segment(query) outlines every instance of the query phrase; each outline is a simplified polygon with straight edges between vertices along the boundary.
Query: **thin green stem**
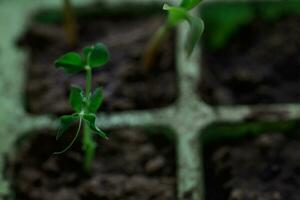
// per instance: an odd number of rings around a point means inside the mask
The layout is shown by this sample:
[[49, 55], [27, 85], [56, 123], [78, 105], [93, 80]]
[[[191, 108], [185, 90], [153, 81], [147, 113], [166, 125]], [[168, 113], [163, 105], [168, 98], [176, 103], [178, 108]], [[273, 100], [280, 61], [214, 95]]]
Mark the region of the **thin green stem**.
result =
[[[96, 146], [95, 141], [94, 143], [92, 133], [86, 122], [84, 122], [84, 126], [83, 145], [83, 149], [85, 153], [84, 170], [86, 173], [90, 173], [92, 166], [92, 162], [94, 158]], [[89, 103], [91, 94], [92, 82], [92, 70], [88, 65], [86, 68], [86, 96], [87, 106]]]
[[92, 168], [92, 162], [94, 158], [96, 146], [96, 144], [93, 140], [93, 139], [90, 128], [88, 127], [87, 123], [84, 123], [84, 128], [83, 145], [83, 149], [85, 153], [84, 166], [83, 165], [85, 173], [90, 173]]
[[87, 66], [86, 69], [86, 94], [88, 98], [90, 96], [92, 81], [92, 71], [91, 67]]

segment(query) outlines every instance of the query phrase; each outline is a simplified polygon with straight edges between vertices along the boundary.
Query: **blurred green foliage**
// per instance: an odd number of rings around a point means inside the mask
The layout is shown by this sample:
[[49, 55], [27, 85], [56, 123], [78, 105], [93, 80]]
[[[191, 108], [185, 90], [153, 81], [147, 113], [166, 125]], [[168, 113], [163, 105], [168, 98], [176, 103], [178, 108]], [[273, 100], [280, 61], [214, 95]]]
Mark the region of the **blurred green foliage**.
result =
[[214, 123], [204, 129], [201, 135], [201, 139], [204, 144], [208, 144], [213, 143], [219, 141], [238, 141], [244, 138], [251, 137], [255, 137], [261, 134], [268, 133], [272, 133], [276, 132], [277, 133], [296, 134], [296, 131], [299, 127], [299, 120], [286, 120], [288, 121], [272, 122], [266, 121], [250, 122], [246, 122], [235, 124], [237, 123]]
[[[75, 7], [75, 12], [77, 19], [85, 19], [87, 20], [92, 18], [101, 16], [106, 17], [116, 17], [125, 16], [130, 18], [133, 17], [143, 17], [148, 16], [166, 14], [161, 11], [162, 3], [153, 2], [148, 5], [133, 3], [135, 2], [130, 2], [126, 3], [126, 7], [124, 7], [124, 4], [116, 5], [113, 7], [103, 2], [98, 1], [98, 2], [90, 5], [79, 7]], [[45, 8], [34, 14], [33, 20], [38, 23], [45, 24], [51, 24], [62, 23], [63, 17], [63, 10], [55, 8]]]
[[275, 21], [287, 15], [294, 15], [300, 13], [300, 1], [280, 1], [278, 2], [225, 2], [213, 3], [205, 4], [201, 9], [201, 14], [204, 21], [206, 25], [206, 30], [203, 38], [206, 45], [209, 49], [213, 51], [218, 49], [226, 45], [233, 34], [238, 31], [240, 27], [248, 24], [256, 20], [261, 20], [270, 22]]

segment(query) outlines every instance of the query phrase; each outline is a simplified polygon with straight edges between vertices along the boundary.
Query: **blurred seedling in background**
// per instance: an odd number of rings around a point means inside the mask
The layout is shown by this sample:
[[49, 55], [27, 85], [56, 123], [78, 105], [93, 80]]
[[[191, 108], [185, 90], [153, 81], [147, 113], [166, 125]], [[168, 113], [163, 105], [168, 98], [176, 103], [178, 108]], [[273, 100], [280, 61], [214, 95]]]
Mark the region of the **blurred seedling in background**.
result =
[[204, 30], [204, 23], [202, 19], [196, 16], [193, 16], [188, 12], [199, 5], [202, 0], [182, 0], [179, 6], [171, 6], [167, 4], [164, 4], [163, 9], [168, 11], [168, 16], [166, 21], [157, 31], [153, 36], [147, 45], [143, 57], [144, 66], [147, 71], [152, 67], [159, 50], [167, 37], [170, 33], [172, 29], [179, 25], [181, 23], [185, 21], [189, 23], [190, 27], [187, 39], [186, 40], [186, 52], [189, 57], [192, 52], [194, 48], [199, 40]]
[[107, 63], [109, 59], [109, 55], [108, 51], [104, 45], [100, 43], [93, 46], [84, 48], [82, 55], [74, 52], [70, 52], [62, 56], [54, 62], [57, 68], [61, 68], [68, 74], [74, 74], [85, 70], [86, 76], [85, 91], [78, 87], [72, 86], [70, 91], [69, 102], [75, 113], [71, 115], [65, 115], [59, 118], [60, 127], [58, 131], [56, 139], [59, 139], [73, 123], [78, 122], [78, 127], [75, 135], [71, 143], [63, 150], [54, 154], [60, 154], [66, 152], [71, 147], [78, 137], [81, 129], [83, 125], [83, 133], [82, 148], [85, 153], [84, 171], [88, 173], [91, 171], [92, 162], [95, 154], [96, 144], [93, 139], [93, 133], [97, 134], [103, 138], [107, 139], [107, 135], [95, 125], [96, 119], [96, 113], [103, 101], [103, 92], [101, 88], [98, 88], [92, 93], [92, 71], [101, 67]]
[[64, 25], [65, 38], [67, 43], [71, 48], [76, 46], [78, 43], [79, 38], [78, 33], [78, 27], [76, 18], [74, 8], [71, 2], [71, 0], [63, 0], [63, 11]]

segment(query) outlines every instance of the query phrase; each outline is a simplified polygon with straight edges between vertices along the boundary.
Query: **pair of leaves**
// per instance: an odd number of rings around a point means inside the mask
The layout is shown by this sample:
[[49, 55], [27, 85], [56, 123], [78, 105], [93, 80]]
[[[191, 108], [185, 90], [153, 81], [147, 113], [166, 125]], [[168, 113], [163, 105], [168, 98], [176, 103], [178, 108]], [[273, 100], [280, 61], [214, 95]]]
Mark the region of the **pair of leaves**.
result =
[[76, 114], [71, 115], [67, 115], [60, 117], [59, 121], [60, 123], [60, 127], [56, 137], [57, 141], [74, 122], [79, 120], [79, 124], [78, 128], [74, 137], [67, 147], [62, 150], [62, 151], [56, 152], [53, 154], [61, 154], [65, 152], [70, 149], [78, 137], [81, 129], [82, 124], [82, 120], [83, 121], [87, 124], [89, 128], [103, 138], [108, 139], [107, 135], [101, 130], [97, 127], [95, 123], [96, 121], [96, 115], [94, 114], [85, 114], [82, 116], [76, 113]]
[[83, 50], [83, 57], [77, 53], [74, 52], [70, 52], [62, 56], [58, 59], [55, 62], [55, 66], [58, 68], [63, 68], [66, 73], [73, 74], [78, 72], [84, 70], [86, 66], [90, 67], [91, 68], [96, 68], [100, 67], [104, 65], [108, 62], [109, 58], [109, 54], [107, 49], [103, 44], [99, 43], [93, 46], [89, 47], [88, 47]]
[[93, 114], [86, 114], [88, 115], [83, 115], [83, 118], [81, 118], [78, 114], [76, 117], [72, 115], [73, 116], [69, 115], [63, 116], [60, 118], [60, 128], [58, 133], [56, 139], [59, 139], [63, 134], [71, 125], [74, 121], [79, 120], [79, 125], [76, 134], [68, 146], [61, 151], [53, 153], [56, 154], [60, 154], [65, 152], [69, 149], [70, 149], [78, 137], [79, 135], [80, 129], [81, 131], [82, 121], [84, 120], [92, 131], [96, 132], [97, 134], [106, 139], [108, 139], [107, 135], [95, 125], [96, 116]]
[[198, 17], [191, 16], [188, 12], [188, 9], [193, 7], [197, 5], [200, 1], [198, 0], [192, 0], [188, 1], [188, 0], [182, 2], [181, 7], [177, 7], [169, 6], [168, 4], [164, 4], [164, 5], [163, 9], [168, 11], [169, 15], [168, 16], [168, 23], [172, 26], [176, 26], [180, 23], [184, 21], [188, 22], [190, 26], [190, 29], [188, 33], [188, 37], [186, 43], [186, 49], [188, 56], [190, 55], [203, 34], [204, 28], [204, 23], [202, 19]]
[[80, 122], [83, 120], [85, 121], [90, 129], [95, 132], [102, 137], [106, 139], [108, 138], [106, 134], [96, 126], [96, 115], [94, 114], [86, 114], [82, 115], [82, 116], [76, 113], [77, 114], [69, 115], [65, 115], [59, 118], [60, 127], [56, 137], [56, 139], [59, 139], [70, 127], [73, 123], [79, 120]]
[[72, 86], [69, 100], [72, 107], [76, 113], [72, 115], [65, 115], [59, 118], [60, 127], [57, 134], [56, 139], [58, 139], [69, 129], [71, 125], [77, 121], [79, 121], [79, 125], [75, 136], [68, 146], [63, 150], [54, 154], [60, 154], [66, 152], [73, 144], [76, 140], [79, 134], [83, 120], [87, 124], [90, 129], [102, 137], [107, 139], [107, 135], [95, 125], [96, 120], [96, 116], [95, 114], [98, 109], [101, 105], [103, 100], [103, 93], [101, 89], [97, 88], [94, 93], [86, 97], [84, 93], [80, 88]]
[[84, 108], [88, 109], [86, 111], [90, 113], [96, 113], [103, 101], [103, 91], [101, 88], [97, 88], [91, 95], [87, 94], [85, 96], [83, 91], [79, 88], [72, 85], [69, 100], [69, 101], [73, 109], [78, 113], [82, 112]]
[[[57, 138], [61, 137], [64, 132], [76, 121], [80, 119], [83, 111], [83, 120], [84, 119], [89, 124], [91, 129], [99, 132], [95, 127], [95, 121], [96, 117], [94, 113], [98, 110], [102, 103], [103, 99], [103, 94], [102, 89], [98, 88], [94, 91], [94, 93], [90, 96], [88, 102], [86, 97], [83, 92], [80, 88], [72, 86], [71, 89], [69, 100], [72, 107], [75, 111], [76, 113], [72, 115], [67, 115], [60, 117], [59, 121], [60, 123], [60, 127], [58, 131]], [[92, 114], [95, 118], [95, 119], [90, 119]], [[88, 109], [86, 110], [88, 111], [84, 111], [84, 108]], [[85, 116], [89, 116], [85, 119], [84, 116]], [[84, 112], [87, 112], [87, 114], [85, 113]]]

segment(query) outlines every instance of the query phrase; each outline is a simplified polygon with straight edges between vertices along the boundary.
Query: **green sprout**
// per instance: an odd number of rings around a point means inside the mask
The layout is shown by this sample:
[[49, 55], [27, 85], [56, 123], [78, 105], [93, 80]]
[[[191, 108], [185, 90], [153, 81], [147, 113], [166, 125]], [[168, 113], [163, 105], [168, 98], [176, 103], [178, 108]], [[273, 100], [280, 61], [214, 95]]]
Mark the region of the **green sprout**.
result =
[[55, 152], [55, 154], [60, 154], [66, 152], [73, 144], [77, 139], [82, 126], [83, 126], [83, 144], [82, 148], [85, 154], [84, 168], [85, 172], [90, 172], [93, 159], [95, 154], [96, 144], [93, 139], [93, 132], [97, 134], [103, 138], [107, 139], [107, 135], [95, 125], [96, 119], [96, 113], [103, 101], [103, 90], [99, 87], [92, 93], [92, 70], [99, 68], [106, 64], [109, 59], [109, 54], [106, 48], [103, 44], [99, 43], [93, 46], [84, 48], [82, 56], [74, 52], [70, 52], [62, 56], [54, 62], [57, 68], [61, 68], [68, 74], [74, 74], [85, 70], [86, 76], [85, 92], [79, 87], [72, 86], [69, 98], [69, 102], [75, 113], [71, 115], [65, 115], [59, 118], [60, 126], [56, 138], [58, 140], [74, 122], [79, 122], [78, 128], [74, 137], [70, 144], [63, 150], [59, 152]]
[[203, 33], [204, 29], [204, 24], [203, 20], [199, 17], [190, 15], [189, 11], [199, 5], [202, 0], [182, 0], [179, 6], [171, 6], [167, 4], [164, 4], [163, 9], [168, 11], [168, 16], [166, 21], [158, 30], [151, 39], [148, 44], [144, 53], [143, 57], [144, 67], [147, 69], [151, 68], [158, 51], [161, 46], [163, 42], [167, 37], [172, 29], [177, 26], [181, 23], [185, 21], [189, 23], [190, 27], [186, 43], [186, 52], [189, 57], [193, 51], [193, 50], [200, 38]]
[[66, 41], [69, 46], [72, 47], [76, 46], [78, 42], [78, 31], [77, 27], [78, 27], [76, 18], [74, 8], [70, 0], [64, 0], [63, 2], [63, 6], [64, 24], [64, 29]]

